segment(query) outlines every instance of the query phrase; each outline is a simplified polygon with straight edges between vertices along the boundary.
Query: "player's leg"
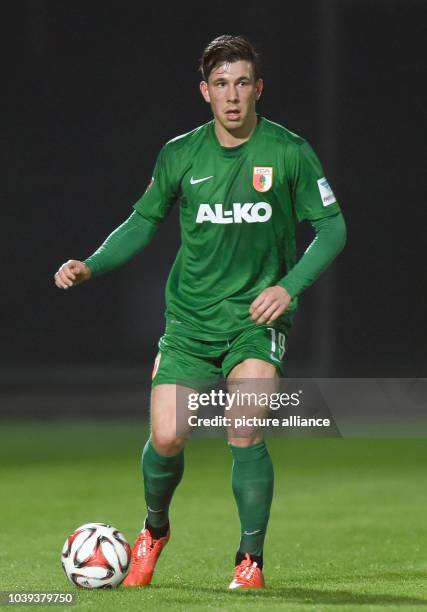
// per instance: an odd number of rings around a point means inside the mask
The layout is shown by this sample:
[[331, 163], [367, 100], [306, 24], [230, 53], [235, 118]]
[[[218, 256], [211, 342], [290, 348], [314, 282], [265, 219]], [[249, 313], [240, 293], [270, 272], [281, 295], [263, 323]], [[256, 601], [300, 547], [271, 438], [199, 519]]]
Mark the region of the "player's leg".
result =
[[129, 573], [124, 582], [124, 586], [145, 586], [150, 584], [156, 563], [169, 538], [169, 508], [173, 494], [182, 478], [184, 467], [184, 446], [190, 428], [188, 424], [188, 394], [194, 392], [193, 388], [186, 387], [182, 384], [176, 385], [177, 381], [211, 379], [219, 376], [220, 370], [204, 357], [203, 343], [184, 337], [179, 337], [166, 333], [159, 342], [160, 352], [156, 359], [152, 382], [153, 386], [151, 400], [151, 434], [143, 450], [142, 465], [147, 516], [143, 528], [136, 541], [132, 551], [132, 563]]
[[[274, 479], [272, 462], [260, 428], [247, 428], [229, 429], [229, 443], [233, 457], [232, 478], [232, 487], [238, 510], [241, 526], [241, 538], [235, 561], [235, 576], [229, 588], [256, 587], [264, 587], [264, 581], [262, 573], [263, 563], [263, 548], [272, 500]], [[277, 375], [275, 366], [260, 359], [248, 358], [234, 367], [229, 374], [227, 379], [232, 389], [238, 380], [239, 391], [254, 394], [274, 392], [277, 386]], [[264, 416], [265, 408], [251, 406], [240, 406], [240, 411], [247, 416]]]
[[197, 385], [201, 380], [218, 378], [220, 371], [211, 361], [217, 359], [217, 353], [223, 346], [193, 339], [166, 333], [159, 342], [160, 352], [157, 357], [153, 378], [153, 387], [151, 401], [151, 435], [145, 446], [143, 453], [143, 473], [147, 516], [146, 523], [154, 535], [164, 538], [169, 529], [168, 512], [172, 496], [183, 475], [184, 465], [184, 446], [190, 430], [188, 422], [188, 395], [196, 391], [191, 385]]
[[147, 512], [146, 525], [155, 537], [164, 537], [169, 531], [169, 506], [174, 492], [182, 478], [184, 469], [184, 447], [186, 439], [182, 434], [186, 432], [181, 431], [181, 435], [177, 435], [177, 386], [172, 384], [159, 384], [153, 388], [151, 402], [151, 435], [144, 448], [142, 462], [145, 497]]
[[151, 434], [145, 445], [142, 456], [142, 465], [147, 515], [142, 529], [133, 547], [131, 568], [124, 582], [124, 586], [145, 586], [151, 583], [156, 563], [164, 547], [168, 542], [170, 533], [169, 524], [169, 507], [174, 492], [182, 478], [184, 467], [184, 454], [185, 436], [177, 436], [176, 409], [177, 386], [172, 384], [161, 384], [153, 388], [151, 400]]

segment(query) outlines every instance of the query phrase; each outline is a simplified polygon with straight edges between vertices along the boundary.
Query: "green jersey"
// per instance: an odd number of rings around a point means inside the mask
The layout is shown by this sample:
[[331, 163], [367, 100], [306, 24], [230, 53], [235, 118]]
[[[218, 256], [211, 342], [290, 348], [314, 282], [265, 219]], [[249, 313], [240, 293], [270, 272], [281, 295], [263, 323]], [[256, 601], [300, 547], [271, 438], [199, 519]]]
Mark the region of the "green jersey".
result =
[[[203, 339], [227, 338], [248, 328], [256, 326], [249, 313], [250, 303], [266, 288], [278, 284], [296, 263], [296, 223], [305, 219], [314, 220], [337, 214], [340, 210], [317, 157], [308, 143], [282, 126], [259, 116], [257, 126], [249, 140], [238, 146], [230, 148], [221, 146], [216, 136], [213, 121], [168, 142], [159, 153], [150, 185], [133, 207], [147, 220], [156, 224], [166, 217], [175, 201], [180, 208], [181, 245], [167, 282], [166, 291], [166, 319], [167, 329]], [[297, 307], [297, 297], [293, 298], [286, 312], [276, 320], [275, 326], [289, 326]]]

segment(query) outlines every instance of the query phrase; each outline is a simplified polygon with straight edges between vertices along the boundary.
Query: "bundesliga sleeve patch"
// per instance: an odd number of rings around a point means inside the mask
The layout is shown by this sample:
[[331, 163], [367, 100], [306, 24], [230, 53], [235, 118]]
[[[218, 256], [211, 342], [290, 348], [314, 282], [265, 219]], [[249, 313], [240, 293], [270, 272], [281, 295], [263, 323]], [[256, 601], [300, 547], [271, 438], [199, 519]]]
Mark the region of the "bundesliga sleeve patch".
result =
[[146, 192], [150, 189], [154, 182], [154, 177], [152, 177], [146, 188]]
[[336, 199], [327, 179], [324, 177], [316, 181], [318, 186], [323, 205], [325, 207], [330, 205], [336, 202]]

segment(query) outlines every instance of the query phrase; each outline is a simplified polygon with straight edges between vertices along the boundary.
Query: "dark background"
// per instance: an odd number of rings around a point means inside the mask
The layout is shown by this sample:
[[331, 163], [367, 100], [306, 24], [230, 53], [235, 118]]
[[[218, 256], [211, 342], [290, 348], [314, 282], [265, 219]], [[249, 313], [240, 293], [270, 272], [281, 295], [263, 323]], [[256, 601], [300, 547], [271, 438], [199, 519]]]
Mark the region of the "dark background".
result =
[[[179, 243], [177, 210], [172, 213], [145, 252], [123, 268], [73, 291], [60, 291], [53, 285], [53, 274], [65, 259], [85, 259], [128, 214], [148, 183], [156, 155], [165, 141], [211, 119], [210, 110], [198, 93], [197, 61], [205, 44], [221, 33], [246, 34], [263, 55], [265, 88], [258, 112], [307, 138], [318, 153], [349, 225], [346, 250], [320, 280], [303, 295], [288, 351], [288, 372], [303, 376], [424, 376], [426, 331], [425, 230], [427, 220], [425, 154], [426, 123], [425, 116], [425, 30], [427, 3], [420, 1], [321, 1], [181, 3], [170, 2], [29, 0], [2, 3], [3, 112], [2, 145], [2, 294], [1, 365], [3, 386], [66, 379], [71, 386], [86, 380], [116, 379], [129, 384], [146, 380], [163, 327], [164, 285]], [[300, 251], [311, 241], [312, 229], [301, 224]]]

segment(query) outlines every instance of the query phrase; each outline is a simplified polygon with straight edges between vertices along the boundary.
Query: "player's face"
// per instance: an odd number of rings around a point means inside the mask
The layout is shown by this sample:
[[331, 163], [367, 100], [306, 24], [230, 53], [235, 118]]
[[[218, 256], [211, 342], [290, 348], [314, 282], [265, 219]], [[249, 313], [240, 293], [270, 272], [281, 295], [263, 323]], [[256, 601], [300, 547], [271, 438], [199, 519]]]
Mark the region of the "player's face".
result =
[[203, 81], [200, 85], [201, 92], [206, 102], [210, 103], [215, 119], [227, 130], [233, 132], [245, 127], [247, 123], [254, 118], [256, 101], [261, 95], [263, 84], [262, 78], [255, 81], [252, 64], [247, 61], [240, 60], [232, 63], [227, 63], [217, 66], [210, 74], [207, 82]]

